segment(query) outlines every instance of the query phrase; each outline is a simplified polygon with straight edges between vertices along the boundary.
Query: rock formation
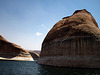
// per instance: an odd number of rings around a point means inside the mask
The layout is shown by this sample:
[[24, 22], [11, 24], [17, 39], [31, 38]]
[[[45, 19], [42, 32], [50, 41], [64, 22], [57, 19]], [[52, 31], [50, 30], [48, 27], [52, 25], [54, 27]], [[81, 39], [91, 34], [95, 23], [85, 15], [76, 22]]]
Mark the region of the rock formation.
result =
[[65, 17], [54, 25], [52, 29], [49, 31], [42, 44], [42, 48], [39, 60], [36, 62], [39, 64], [55, 66], [70, 67], [74, 67], [91, 68], [100, 68], [100, 31], [97, 23], [92, 15], [87, 10], [83, 9], [84, 10], [76, 10], [71, 16]]
[[41, 51], [39, 50], [33, 50], [33, 52], [38, 54], [39, 56]]
[[0, 60], [16, 60], [29, 61], [33, 61], [33, 59], [29, 53], [29, 52], [25, 50], [19, 46], [6, 40], [5, 38], [0, 35]]
[[40, 57], [39, 54], [38, 54], [34, 52], [29, 52], [33, 58], [35, 60], [36, 60]]

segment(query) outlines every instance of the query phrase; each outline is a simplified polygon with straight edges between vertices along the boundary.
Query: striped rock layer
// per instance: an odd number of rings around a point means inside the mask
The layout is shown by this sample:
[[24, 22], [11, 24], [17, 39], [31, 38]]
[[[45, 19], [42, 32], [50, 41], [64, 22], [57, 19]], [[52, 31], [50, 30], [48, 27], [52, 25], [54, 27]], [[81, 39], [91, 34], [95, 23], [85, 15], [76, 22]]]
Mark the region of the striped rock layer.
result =
[[100, 30], [97, 23], [94, 18], [91, 14], [91, 13], [84, 9], [82, 10], [76, 10], [71, 16], [65, 17], [54, 25], [52, 29], [49, 31], [42, 44], [42, 48], [39, 60], [36, 62], [39, 64], [55, 66], [66, 67], [73, 67], [90, 68], [100, 68]]
[[33, 61], [33, 59], [29, 53], [29, 52], [25, 50], [18, 45], [15, 44], [8, 41], [3, 37], [0, 35], [0, 60], [14, 60], [27, 61]]

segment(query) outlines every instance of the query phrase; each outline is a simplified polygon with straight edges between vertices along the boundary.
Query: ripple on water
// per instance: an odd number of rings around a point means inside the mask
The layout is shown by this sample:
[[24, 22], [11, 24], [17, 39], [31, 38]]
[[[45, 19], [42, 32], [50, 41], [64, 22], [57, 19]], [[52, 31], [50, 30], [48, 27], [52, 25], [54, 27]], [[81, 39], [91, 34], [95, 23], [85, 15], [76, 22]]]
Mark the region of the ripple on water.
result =
[[0, 61], [0, 75], [100, 75], [100, 69], [87, 69], [73, 68], [61, 68], [48, 66], [44, 66], [36, 64], [36, 61], [32, 62], [34, 61]]

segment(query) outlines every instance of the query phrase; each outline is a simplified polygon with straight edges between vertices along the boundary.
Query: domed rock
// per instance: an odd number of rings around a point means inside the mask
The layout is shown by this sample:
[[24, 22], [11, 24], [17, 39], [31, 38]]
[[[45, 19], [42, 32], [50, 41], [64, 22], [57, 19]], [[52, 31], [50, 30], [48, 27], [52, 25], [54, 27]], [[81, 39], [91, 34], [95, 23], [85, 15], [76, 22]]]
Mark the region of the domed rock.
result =
[[28, 61], [33, 61], [33, 59], [29, 53], [29, 52], [25, 50], [19, 46], [6, 40], [5, 38], [0, 35], [0, 60], [15, 60]]
[[84, 10], [76, 10], [73, 14], [72, 16], [65, 17], [54, 25], [52, 29], [49, 31], [42, 44], [42, 48], [39, 60], [36, 62], [39, 64], [55, 66], [70, 67], [74, 67], [91, 68], [100, 68], [100, 31], [97, 23], [92, 15], [87, 10], [83, 9]]

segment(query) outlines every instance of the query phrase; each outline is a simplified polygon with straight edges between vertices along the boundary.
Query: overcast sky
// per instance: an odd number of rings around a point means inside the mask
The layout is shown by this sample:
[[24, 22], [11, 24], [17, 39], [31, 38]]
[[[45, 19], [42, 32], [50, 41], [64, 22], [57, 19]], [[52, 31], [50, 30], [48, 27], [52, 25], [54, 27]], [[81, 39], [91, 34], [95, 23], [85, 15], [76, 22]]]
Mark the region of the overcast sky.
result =
[[96, 20], [99, 26], [100, 24], [100, 0], [0, 0], [0, 34], [4, 37], [9, 41], [21, 46], [23, 48], [29, 50], [41, 50], [41, 46], [42, 42], [44, 39], [49, 30], [53, 27], [53, 25], [64, 17], [72, 15], [75, 10], [83, 9], [87, 9], [93, 15]]

